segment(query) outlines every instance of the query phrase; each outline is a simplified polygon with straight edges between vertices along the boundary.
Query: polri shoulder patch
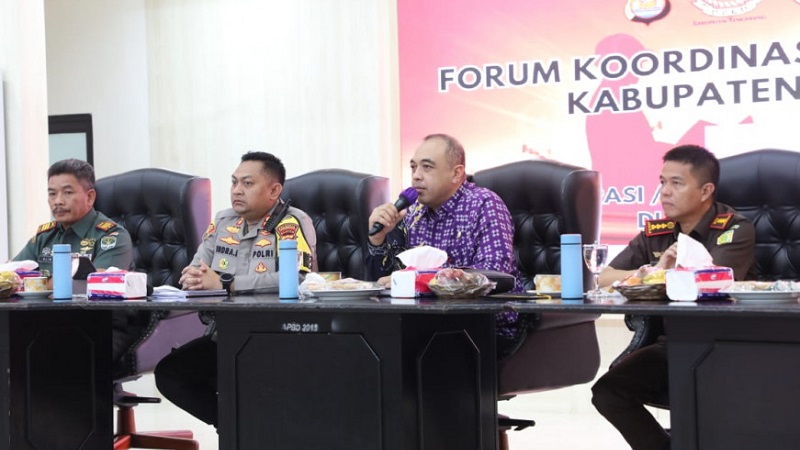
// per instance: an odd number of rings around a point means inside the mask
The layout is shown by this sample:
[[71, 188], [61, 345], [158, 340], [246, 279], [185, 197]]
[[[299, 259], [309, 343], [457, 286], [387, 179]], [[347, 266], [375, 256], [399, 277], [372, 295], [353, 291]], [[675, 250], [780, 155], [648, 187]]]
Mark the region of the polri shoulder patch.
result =
[[670, 234], [674, 231], [676, 224], [675, 220], [669, 219], [658, 219], [654, 220], [650, 220], [646, 221], [645, 226], [645, 235], [648, 237], [661, 235]]
[[39, 226], [37, 230], [37, 235], [47, 231], [51, 230], [56, 227], [57, 222], [56, 221], [53, 221], [46, 223]]
[[723, 213], [725, 214], [720, 214], [715, 217], [712, 221], [710, 225], [710, 229], [717, 229], [724, 230], [734, 214], [732, 213]]
[[102, 231], [108, 231], [115, 227], [116, 227], [116, 223], [109, 221], [101, 221], [94, 227]]

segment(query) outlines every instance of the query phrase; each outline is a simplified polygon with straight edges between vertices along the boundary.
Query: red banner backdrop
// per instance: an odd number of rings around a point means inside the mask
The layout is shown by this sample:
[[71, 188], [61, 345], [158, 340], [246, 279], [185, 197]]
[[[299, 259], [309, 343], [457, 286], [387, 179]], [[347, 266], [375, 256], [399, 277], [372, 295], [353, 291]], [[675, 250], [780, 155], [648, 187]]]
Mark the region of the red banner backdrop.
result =
[[[599, 170], [604, 178], [602, 240], [612, 244], [626, 244], [648, 218], [661, 217], [658, 189], [662, 154], [673, 146], [685, 143], [704, 145], [720, 158], [760, 148], [800, 149], [796, 133], [800, 100], [800, 0], [613, 0], [589, 3], [576, 0], [398, 0], [400, 71], [401, 139], [403, 161], [408, 161], [424, 135], [441, 132], [456, 136], [467, 148], [467, 172], [524, 159], [545, 158]], [[410, 180], [408, 168], [403, 175]]]

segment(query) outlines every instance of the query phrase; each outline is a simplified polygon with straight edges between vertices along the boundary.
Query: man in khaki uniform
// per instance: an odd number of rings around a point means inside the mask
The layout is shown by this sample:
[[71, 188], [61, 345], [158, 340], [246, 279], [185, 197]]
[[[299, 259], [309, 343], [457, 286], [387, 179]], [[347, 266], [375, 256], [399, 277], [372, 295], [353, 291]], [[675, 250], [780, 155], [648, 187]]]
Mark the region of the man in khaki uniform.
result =
[[50, 276], [52, 269], [52, 249], [54, 244], [70, 244], [73, 252], [90, 258], [95, 266], [101, 268], [115, 267], [126, 270], [133, 268], [133, 255], [131, 238], [128, 231], [93, 208], [96, 195], [94, 170], [89, 163], [75, 159], [67, 159], [55, 163], [48, 169], [48, 204], [55, 220], [39, 226], [36, 233], [22, 250], [14, 257], [14, 261], [27, 260], [36, 261], [43, 276]]
[[[180, 282], [185, 290], [227, 289], [232, 294], [247, 292], [278, 292], [278, 241], [283, 239], [296, 240], [300, 259], [298, 278], [316, 267], [316, 237], [312, 222], [307, 214], [282, 202], [280, 197], [285, 179], [285, 169], [281, 161], [270, 153], [250, 152], [242, 156], [241, 163], [231, 177], [231, 208], [220, 212], [209, 227], [191, 264], [184, 269]], [[156, 383], [160, 392], [172, 402], [205, 422], [217, 426], [217, 350], [214, 334], [194, 340], [180, 347], [159, 362], [155, 370]]]
[[[644, 231], [634, 238], [600, 275], [600, 284], [607, 286], [632, 274], [645, 264], [664, 269], [674, 268], [677, 254], [678, 233], [684, 233], [703, 244], [712, 256], [714, 264], [733, 268], [735, 280], [752, 278], [754, 259], [755, 230], [751, 222], [728, 206], [714, 201], [714, 192], [719, 180], [719, 162], [713, 154], [700, 146], [684, 145], [669, 150], [663, 157], [664, 164], [660, 178], [661, 186], [661, 202], [667, 219], [646, 222]], [[644, 407], [645, 403], [657, 403], [668, 394], [666, 338], [662, 335], [656, 343], [633, 352], [599, 379], [593, 387], [593, 402], [598, 411], [616, 427], [634, 450], [658, 450], [670, 448], [670, 436]]]

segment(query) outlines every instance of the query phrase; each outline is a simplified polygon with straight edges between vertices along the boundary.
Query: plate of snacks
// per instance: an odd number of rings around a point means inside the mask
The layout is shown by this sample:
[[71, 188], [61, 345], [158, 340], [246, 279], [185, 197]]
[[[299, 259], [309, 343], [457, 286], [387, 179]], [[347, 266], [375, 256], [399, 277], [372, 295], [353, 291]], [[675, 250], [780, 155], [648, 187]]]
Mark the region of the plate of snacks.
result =
[[383, 289], [377, 283], [348, 278], [331, 281], [327, 281], [320, 277], [317, 279], [309, 274], [301, 285], [301, 291], [308, 296], [316, 297], [322, 300], [342, 300], [359, 299], [371, 297], [379, 295]]
[[666, 270], [657, 268], [652, 266], [644, 266], [636, 272], [613, 286], [613, 288], [629, 300], [667, 300], [665, 279], [666, 275]]
[[16, 272], [12, 271], [2, 271], [0, 274], [0, 298], [7, 298], [14, 294], [21, 284], [20, 278]]
[[774, 282], [756, 281], [749, 281], [735, 282], [720, 292], [728, 295], [734, 299], [737, 303], [755, 303], [759, 304], [780, 303], [795, 303], [800, 296], [800, 283], [791, 281], [783, 281], [779, 280]]
[[439, 270], [428, 283], [428, 287], [440, 298], [475, 298], [489, 293], [497, 284], [490, 281], [485, 275], [478, 272], [467, 271], [457, 268], [445, 268]]

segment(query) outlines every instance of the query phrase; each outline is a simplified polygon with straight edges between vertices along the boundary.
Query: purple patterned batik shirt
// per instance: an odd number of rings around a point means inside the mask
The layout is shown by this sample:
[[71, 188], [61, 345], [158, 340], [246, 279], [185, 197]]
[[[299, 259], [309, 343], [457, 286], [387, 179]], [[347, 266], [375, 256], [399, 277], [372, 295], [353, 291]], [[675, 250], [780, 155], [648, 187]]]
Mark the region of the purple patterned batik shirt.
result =
[[[445, 251], [449, 257], [443, 267], [471, 268], [504, 272], [513, 275], [517, 279], [516, 290], [521, 290], [521, 283], [513, 249], [514, 228], [508, 209], [502, 200], [493, 191], [465, 181], [455, 193], [435, 211], [417, 202], [411, 206], [402, 223], [388, 234], [383, 245], [377, 247], [369, 245], [371, 267], [375, 276], [384, 276], [403, 267], [396, 255], [407, 249], [427, 245]], [[497, 332], [501, 336], [510, 332], [517, 318], [514, 312], [498, 313]]]

